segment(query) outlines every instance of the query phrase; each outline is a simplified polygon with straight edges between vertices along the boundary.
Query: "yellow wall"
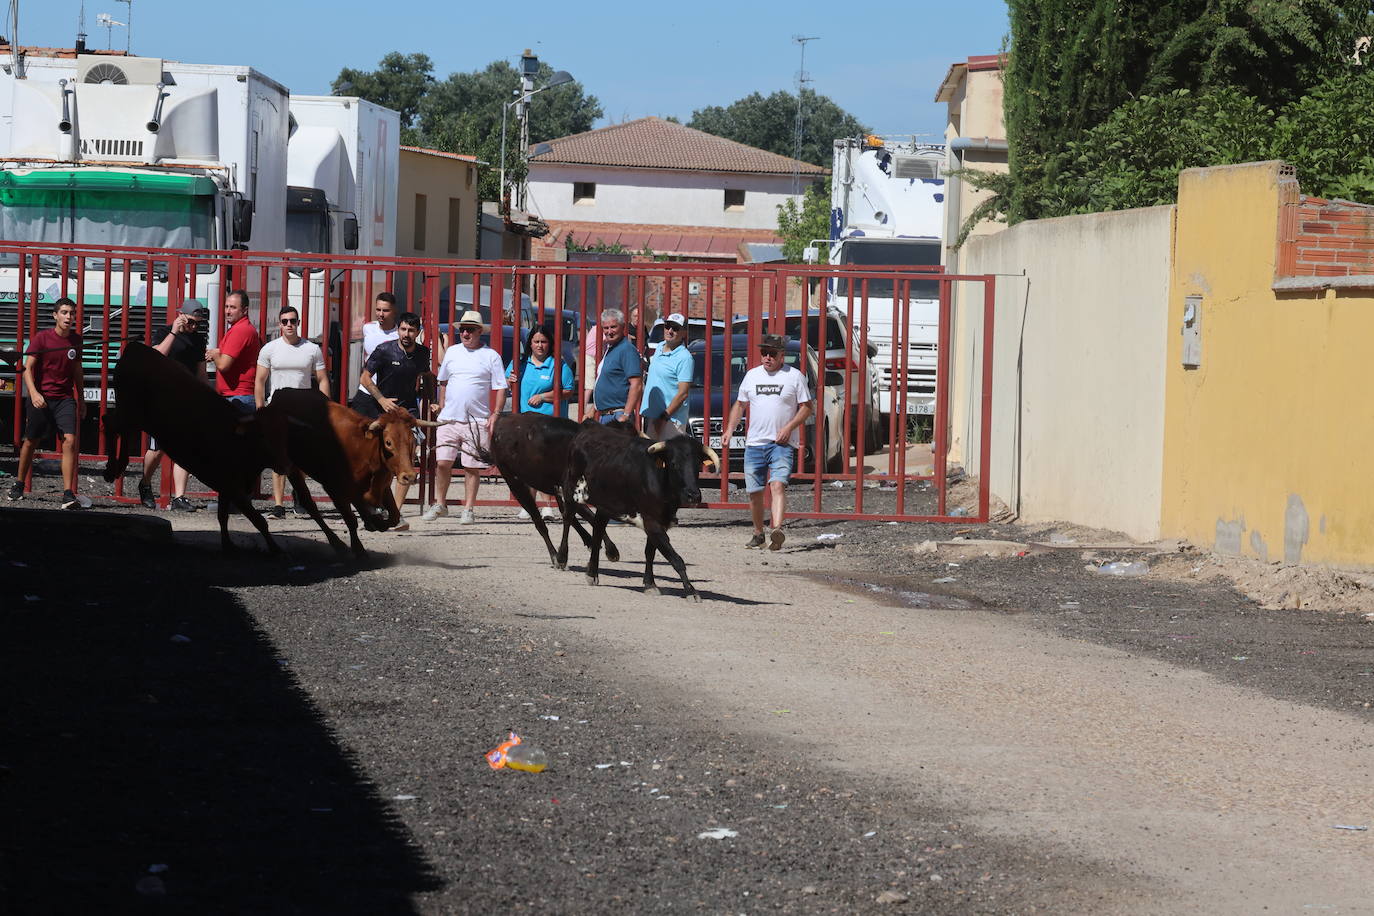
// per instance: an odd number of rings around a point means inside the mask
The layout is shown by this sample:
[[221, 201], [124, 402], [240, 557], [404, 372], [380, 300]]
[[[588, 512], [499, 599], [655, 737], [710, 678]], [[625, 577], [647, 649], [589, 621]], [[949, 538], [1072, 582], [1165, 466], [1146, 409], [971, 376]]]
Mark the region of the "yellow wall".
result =
[[[1374, 399], [1369, 395], [1374, 334], [1374, 289], [1276, 294], [1272, 289], [1277, 245], [1281, 163], [1270, 162], [1185, 171], [1180, 177], [1177, 230], [1168, 313], [1162, 531], [1223, 551], [1278, 560], [1374, 566], [1374, 494], [1366, 457], [1374, 453]], [[1202, 295], [1201, 366], [1196, 369], [1181, 368], [1184, 297]]]
[[[477, 167], [474, 163], [401, 149], [399, 164], [398, 193], [397, 256], [448, 259], [472, 259], [477, 257], [477, 228], [478, 224]], [[459, 199], [461, 228], [457, 240], [457, 252], [449, 252], [449, 198]], [[423, 249], [415, 244], [416, 194], [426, 195], [426, 213]]]

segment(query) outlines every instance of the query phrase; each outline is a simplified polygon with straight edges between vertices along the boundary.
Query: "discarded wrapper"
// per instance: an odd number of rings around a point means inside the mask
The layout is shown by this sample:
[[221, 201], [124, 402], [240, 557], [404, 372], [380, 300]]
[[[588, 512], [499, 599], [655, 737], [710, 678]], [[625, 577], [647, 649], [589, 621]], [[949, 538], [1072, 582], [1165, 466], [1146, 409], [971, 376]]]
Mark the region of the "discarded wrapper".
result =
[[506, 766], [507, 754], [511, 747], [519, 744], [523, 741], [518, 734], [510, 731], [508, 740], [484, 755], [491, 769], [500, 769]]

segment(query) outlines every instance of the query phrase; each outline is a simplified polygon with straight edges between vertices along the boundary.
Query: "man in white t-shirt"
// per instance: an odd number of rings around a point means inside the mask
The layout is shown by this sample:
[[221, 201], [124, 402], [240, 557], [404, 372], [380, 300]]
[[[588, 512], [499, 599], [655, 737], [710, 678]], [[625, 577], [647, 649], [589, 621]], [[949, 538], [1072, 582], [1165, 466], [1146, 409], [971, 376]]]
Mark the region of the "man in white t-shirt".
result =
[[[508, 386], [505, 370], [498, 354], [482, 342], [485, 329], [479, 312], [469, 309], [458, 321], [458, 344], [446, 349], [437, 374], [439, 419], [457, 421], [438, 427], [436, 439], [436, 501], [422, 516], [428, 522], [448, 514], [447, 494], [455, 461], [460, 459], [465, 478], [465, 501], [459, 524], [471, 524], [474, 520], [474, 508], [480, 482], [479, 468], [469, 452], [487, 450], [495, 421], [504, 407]], [[496, 395], [492, 406], [492, 392]]]
[[[397, 339], [399, 334], [398, 313], [396, 307], [396, 298], [394, 294], [385, 291], [377, 294], [374, 306], [374, 321], [363, 324], [362, 332], [362, 361], [364, 365], [375, 348], [385, 341]], [[355, 402], [360, 396], [366, 400], [365, 407], [376, 407], [376, 402], [361, 383], [354, 397]], [[377, 417], [378, 412], [371, 412], [364, 410], [365, 415]], [[358, 409], [357, 404], [350, 404], [354, 409]]]
[[[754, 532], [746, 548], [761, 549], [766, 541], [770, 550], [779, 550], [785, 538], [782, 528], [785, 508], [785, 488], [796, 461], [796, 451], [800, 444], [800, 429], [812, 414], [813, 406], [804, 372], [785, 363], [787, 337], [768, 333], [762, 337], [760, 348], [762, 364], [746, 372], [724, 429], [733, 432], [747, 404], [749, 409], [744, 465], [747, 491], [750, 501]], [[765, 539], [764, 490], [770, 494], [771, 534]]]
[[[255, 406], [260, 410], [277, 391], [289, 388], [310, 389], [312, 373], [322, 394], [329, 397], [329, 383], [322, 351], [318, 345], [301, 337], [299, 313], [294, 306], [287, 305], [281, 308], [279, 315], [280, 336], [263, 346], [259, 352], [254, 387]], [[285, 517], [284, 500], [284, 477], [273, 472], [273, 507], [265, 513], [268, 518], [281, 519]], [[304, 515], [298, 505], [295, 514]]]

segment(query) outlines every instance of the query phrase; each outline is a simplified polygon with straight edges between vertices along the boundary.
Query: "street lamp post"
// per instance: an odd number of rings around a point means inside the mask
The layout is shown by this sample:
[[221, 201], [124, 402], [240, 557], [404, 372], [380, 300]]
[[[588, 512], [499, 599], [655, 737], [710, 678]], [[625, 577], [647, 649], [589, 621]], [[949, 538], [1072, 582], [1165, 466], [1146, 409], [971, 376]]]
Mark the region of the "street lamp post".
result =
[[[528, 109], [532, 96], [548, 89], [571, 82], [575, 79], [566, 71], [556, 71], [544, 86], [534, 89], [534, 78], [538, 71], [538, 59], [527, 49], [521, 59], [522, 80], [520, 89], [516, 90], [514, 99], [503, 104], [500, 161], [500, 187], [501, 205], [505, 206], [507, 193], [506, 174], [506, 149], [507, 117], [510, 109], [519, 105], [517, 116], [520, 124], [520, 155], [523, 162], [527, 159], [529, 139]], [[515, 207], [523, 210], [526, 202], [526, 182], [522, 179]]]

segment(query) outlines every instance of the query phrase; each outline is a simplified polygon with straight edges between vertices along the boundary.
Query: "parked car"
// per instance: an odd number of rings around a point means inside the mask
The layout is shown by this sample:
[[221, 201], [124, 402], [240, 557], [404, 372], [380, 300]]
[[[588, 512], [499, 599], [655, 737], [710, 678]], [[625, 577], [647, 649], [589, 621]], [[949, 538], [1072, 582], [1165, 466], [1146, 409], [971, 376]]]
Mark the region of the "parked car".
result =
[[[852, 451], [857, 452], [860, 441], [858, 431], [860, 402], [866, 401], [863, 445], [866, 453], [876, 452], [886, 439], [880, 418], [878, 384], [879, 374], [873, 361], [878, 349], [871, 343], [866, 346], [867, 353], [860, 351], [858, 335], [853, 334], [847, 314], [835, 308], [827, 308], [824, 324], [824, 365], [827, 372], [835, 374], [839, 384], [845, 385], [846, 364], [852, 365], [846, 401], [849, 406], [850, 442]], [[802, 311], [789, 309], [784, 315], [783, 332], [792, 339], [800, 339], [802, 331]], [[820, 318], [817, 314], [807, 313], [806, 342], [814, 348], [818, 344]], [[732, 323], [732, 331], [737, 334], [748, 334], [750, 318], [737, 316]], [[774, 326], [765, 319], [756, 333], [772, 332]], [[867, 368], [866, 399], [863, 373]]]
[[[707, 340], [691, 340], [687, 345], [694, 360], [694, 377], [688, 399], [689, 433], [719, 451], [728, 443], [730, 470], [742, 471], [746, 434], [746, 421], [742, 418], [726, 444], [721, 430], [745, 373], [759, 362], [756, 352], [750, 350], [747, 334], [729, 335], [729, 361], [726, 357], [727, 335], [715, 335], [710, 339], [709, 392], [706, 387], [708, 379]], [[823, 408], [818, 407], [802, 430], [802, 468], [808, 472], [814, 470], [815, 422], [822, 417], [824, 470], [831, 472], [843, 472], [842, 437], [837, 433], [843, 420], [843, 404], [840, 397], [841, 381], [832, 371], [826, 378], [826, 402]], [[804, 351], [806, 379], [813, 401], [816, 397], [818, 362], [816, 350], [792, 338], [784, 351], [784, 362], [793, 368], [802, 363]]]

